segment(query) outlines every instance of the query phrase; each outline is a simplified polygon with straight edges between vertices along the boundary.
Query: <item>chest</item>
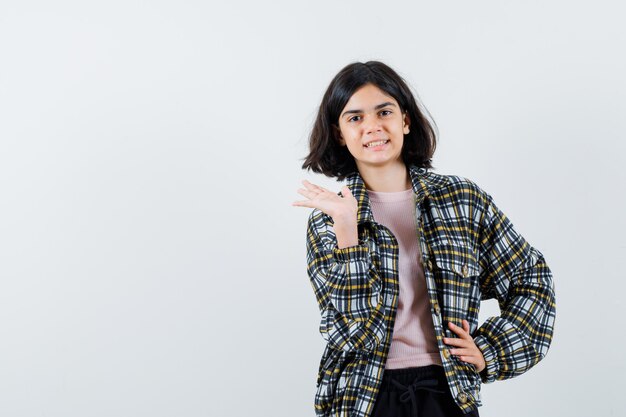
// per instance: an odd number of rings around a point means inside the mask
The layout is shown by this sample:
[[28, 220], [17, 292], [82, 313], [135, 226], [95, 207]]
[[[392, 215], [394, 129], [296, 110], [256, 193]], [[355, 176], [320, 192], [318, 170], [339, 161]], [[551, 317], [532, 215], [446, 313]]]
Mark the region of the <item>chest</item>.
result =
[[401, 252], [406, 256], [415, 256], [424, 273], [434, 324], [444, 333], [448, 333], [447, 322], [451, 321], [458, 325], [464, 318], [470, 322], [471, 331], [477, 324], [477, 317], [480, 301], [480, 289], [479, 278], [481, 273], [478, 248], [478, 235], [470, 213], [461, 207], [440, 207], [432, 206], [426, 208], [418, 206], [415, 211], [415, 232], [417, 236], [420, 250], [408, 255], [405, 251], [400, 251], [400, 242], [389, 227], [374, 220], [362, 225], [359, 231], [360, 237], [369, 245], [373, 263], [383, 280], [385, 303], [388, 307], [389, 317], [395, 317], [399, 288], [398, 264]]

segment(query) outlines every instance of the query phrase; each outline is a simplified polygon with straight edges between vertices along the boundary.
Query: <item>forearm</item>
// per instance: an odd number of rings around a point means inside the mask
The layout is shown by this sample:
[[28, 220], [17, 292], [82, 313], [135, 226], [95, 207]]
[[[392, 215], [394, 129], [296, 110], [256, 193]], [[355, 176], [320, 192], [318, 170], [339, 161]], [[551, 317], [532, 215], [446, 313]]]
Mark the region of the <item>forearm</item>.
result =
[[480, 283], [483, 299], [497, 298], [502, 315], [488, 318], [473, 334], [474, 341], [483, 354], [487, 366], [481, 374], [482, 382], [491, 382], [514, 377], [530, 369], [546, 355], [552, 340], [556, 310], [554, 285], [551, 271], [540, 251], [530, 245], [521, 234], [516, 231], [510, 219], [495, 205], [491, 196], [479, 189], [478, 194], [483, 199], [484, 209], [478, 234], [481, 270]]
[[310, 216], [307, 236], [307, 269], [322, 315], [320, 330], [324, 338], [336, 348], [346, 350], [372, 350], [384, 336], [384, 313], [382, 292], [382, 282], [372, 263], [368, 245], [359, 241], [357, 236], [352, 236], [355, 240], [343, 240], [343, 248], [335, 237], [336, 231], [356, 234], [357, 230], [356, 221], [349, 227], [340, 222], [335, 222], [332, 228], [319, 213]]
[[[484, 383], [511, 378], [525, 372], [541, 360], [546, 354], [551, 343], [555, 318], [555, 296], [551, 272], [542, 256], [540, 254], [537, 263], [530, 268], [520, 271], [511, 284], [507, 293], [507, 298], [500, 296], [502, 314], [498, 317], [489, 317], [475, 332], [475, 342], [482, 352], [486, 362], [486, 368], [481, 375]], [[536, 250], [530, 249], [533, 253], [537, 254]]]
[[[333, 347], [347, 351], [358, 350], [370, 351], [378, 345], [384, 336], [385, 331], [384, 322], [384, 306], [381, 294], [382, 286], [380, 279], [370, 265], [371, 260], [366, 247], [357, 245], [347, 248], [334, 250], [334, 255], [325, 268], [319, 269], [314, 267], [309, 269], [309, 274], [317, 296], [322, 315], [319, 330], [322, 335]], [[309, 265], [315, 265], [315, 261]]]

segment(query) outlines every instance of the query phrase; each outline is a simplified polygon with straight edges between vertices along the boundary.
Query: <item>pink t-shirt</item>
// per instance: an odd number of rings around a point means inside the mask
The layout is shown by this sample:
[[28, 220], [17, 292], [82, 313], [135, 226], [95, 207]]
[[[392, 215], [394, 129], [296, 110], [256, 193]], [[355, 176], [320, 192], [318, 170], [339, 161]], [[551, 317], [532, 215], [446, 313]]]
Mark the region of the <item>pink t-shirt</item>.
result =
[[387, 227], [399, 242], [399, 301], [390, 349], [385, 368], [390, 369], [442, 364], [436, 340], [422, 264], [419, 243], [419, 234], [416, 222], [414, 193], [412, 189], [398, 192], [381, 192], [367, 191], [375, 221]]

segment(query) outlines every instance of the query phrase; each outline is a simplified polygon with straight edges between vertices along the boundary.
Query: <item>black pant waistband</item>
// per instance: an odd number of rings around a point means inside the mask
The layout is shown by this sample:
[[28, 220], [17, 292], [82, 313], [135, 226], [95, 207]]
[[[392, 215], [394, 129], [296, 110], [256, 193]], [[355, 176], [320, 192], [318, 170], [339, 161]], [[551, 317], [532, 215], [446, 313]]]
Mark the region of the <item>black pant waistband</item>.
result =
[[[395, 369], [388, 369], [384, 370], [383, 377], [380, 389], [387, 391], [397, 391], [401, 390], [400, 385], [408, 386], [416, 381], [427, 380], [437, 380], [440, 388], [447, 387], [447, 381], [445, 375], [444, 368], [440, 365], [433, 364], [425, 366]], [[392, 381], [396, 381], [396, 383], [392, 383]]]

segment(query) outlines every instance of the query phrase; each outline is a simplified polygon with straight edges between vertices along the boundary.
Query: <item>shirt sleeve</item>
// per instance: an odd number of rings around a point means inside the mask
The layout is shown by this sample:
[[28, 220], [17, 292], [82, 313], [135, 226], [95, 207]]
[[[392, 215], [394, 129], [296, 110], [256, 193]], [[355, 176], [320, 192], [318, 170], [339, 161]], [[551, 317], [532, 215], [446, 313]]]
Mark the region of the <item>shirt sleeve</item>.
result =
[[332, 225], [328, 224], [322, 212], [315, 208], [308, 219], [306, 244], [307, 254], [307, 272], [320, 309], [321, 319], [319, 330], [323, 338], [334, 348], [349, 351], [373, 351], [380, 343], [384, 335], [384, 310], [381, 279], [373, 264], [368, 244], [360, 238], [357, 245], [339, 249]]
[[541, 252], [529, 244], [520, 234], [515, 231], [513, 225], [503, 212], [497, 208], [489, 194], [481, 192], [486, 202], [485, 209], [480, 224], [479, 240], [481, 272], [480, 279], [482, 299], [497, 298], [501, 312], [500, 316], [488, 318], [474, 333], [474, 341], [483, 354], [487, 366], [480, 374], [482, 382], [486, 383], [510, 378], [522, 374], [544, 358], [551, 344], [556, 311], [555, 306], [555, 294], [552, 274]]

